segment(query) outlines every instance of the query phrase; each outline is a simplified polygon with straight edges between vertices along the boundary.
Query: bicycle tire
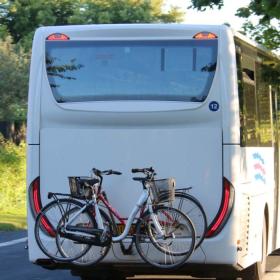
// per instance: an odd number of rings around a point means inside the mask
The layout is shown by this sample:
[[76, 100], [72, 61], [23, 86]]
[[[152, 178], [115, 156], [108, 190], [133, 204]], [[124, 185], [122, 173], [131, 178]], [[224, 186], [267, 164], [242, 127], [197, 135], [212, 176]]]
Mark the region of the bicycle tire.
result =
[[[79, 258], [72, 261], [72, 263], [78, 266], [93, 266], [99, 263], [108, 253], [111, 247], [112, 233], [112, 224], [110, 219], [106, 213], [101, 209], [99, 209], [100, 213], [101, 216], [104, 222], [103, 224], [106, 229], [107, 226], [108, 233], [110, 234], [105, 237], [110, 239], [110, 243], [107, 244], [109, 245], [103, 246], [99, 246], [91, 245], [90, 249], [84, 254]], [[94, 217], [91, 212], [87, 210], [89, 216], [91, 216], [93, 221], [94, 221], [93, 225], [97, 228], [97, 224]], [[61, 254], [65, 256], [65, 253], [60, 243], [57, 243], [58, 248]], [[58, 240], [58, 234], [56, 237], [57, 237]]]
[[[44, 207], [42, 209], [36, 218], [34, 230], [35, 236], [36, 241], [39, 247], [45, 255], [52, 259], [56, 261], [63, 262], [70, 262], [81, 257], [83, 255], [90, 249], [90, 245], [85, 246], [80, 244], [83, 247], [77, 255], [70, 257], [66, 257], [62, 255], [57, 247], [56, 238], [57, 233], [58, 235], [57, 228], [59, 222], [60, 222], [63, 215], [62, 211], [68, 211], [72, 209], [84, 207], [82, 203], [72, 199], [59, 199], [58, 201], [54, 200], [49, 203]], [[76, 246], [80, 246], [77, 243]]]
[[[181, 212], [177, 209], [170, 207], [163, 206], [159, 206], [155, 211], [156, 215], [158, 216], [160, 211], [162, 211], [164, 217], [160, 219], [162, 224], [165, 217], [167, 220], [171, 220], [172, 214], [167, 213], [168, 211], [171, 212], [177, 212], [174, 216], [178, 218], [180, 215], [184, 217], [187, 221], [186, 221], [190, 229], [188, 230], [192, 231], [193, 226], [192, 222], [189, 218], [188, 216]], [[154, 231], [155, 233], [154, 227], [151, 227], [149, 222], [148, 227], [150, 238], [155, 247], [156, 247], [162, 252], [167, 254], [171, 254], [175, 256], [182, 256], [189, 252], [189, 248], [187, 251], [179, 252], [171, 251], [167, 249], [160, 245], [156, 240], [154, 236]], [[195, 234], [195, 230], [194, 232], [194, 236], [191, 232], [192, 239], [194, 239]], [[168, 226], [169, 232], [171, 227], [169, 224]], [[176, 232], [176, 227], [175, 230], [173, 228], [173, 232]]]
[[[169, 237], [163, 238], [161, 237], [157, 239], [155, 231], [153, 231], [153, 226], [151, 217], [151, 213], [147, 212], [144, 215], [138, 222], [136, 226], [135, 245], [139, 254], [144, 261], [156, 267], [164, 269], [176, 269], [182, 266], [193, 253], [195, 246], [195, 231], [191, 221], [185, 214], [174, 208], [163, 206], [159, 206], [154, 209], [154, 212], [160, 220], [160, 224], [164, 225], [163, 230], [167, 235]], [[176, 223], [170, 224], [170, 217], [174, 218], [175, 216]], [[178, 245], [183, 246], [183, 251], [179, 252], [178, 249]], [[163, 219], [169, 219], [168, 223]], [[176, 251], [170, 247], [175, 247]]]
[[179, 192], [175, 192], [175, 198], [174, 202], [171, 203], [170, 206], [175, 208], [182, 212], [189, 217], [193, 224], [195, 229], [196, 235], [195, 239], [196, 241], [195, 249], [196, 249], [200, 246], [204, 239], [207, 231], [208, 226], [206, 214], [200, 202], [193, 196], [187, 193], [182, 192], [178, 191]]

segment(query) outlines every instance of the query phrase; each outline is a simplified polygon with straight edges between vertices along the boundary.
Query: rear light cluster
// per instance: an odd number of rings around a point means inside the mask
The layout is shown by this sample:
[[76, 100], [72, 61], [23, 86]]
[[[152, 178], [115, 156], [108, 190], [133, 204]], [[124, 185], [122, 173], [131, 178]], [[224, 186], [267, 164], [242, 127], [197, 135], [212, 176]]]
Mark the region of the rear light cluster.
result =
[[[32, 214], [34, 218], [35, 219], [42, 209], [42, 205], [40, 191], [40, 178], [38, 177], [34, 180], [33, 180], [29, 188], [29, 198], [31, 210]], [[55, 232], [52, 225], [46, 217], [42, 217], [41, 220], [42, 230], [44, 230], [44, 232], [53, 237], [55, 236]]]
[[54, 33], [50, 35], [45, 39], [48, 41], [65, 41], [70, 39], [69, 36], [66, 35], [61, 33]]
[[40, 192], [40, 179], [38, 176], [31, 184], [29, 188], [29, 194], [30, 204], [32, 212], [33, 217], [36, 218], [37, 214], [41, 211], [42, 207]]
[[208, 228], [207, 232], [206, 233], [206, 237], [208, 238], [216, 236], [222, 230], [226, 223], [231, 213], [233, 208], [234, 198], [234, 189], [231, 183], [225, 178], [223, 180], [223, 194], [221, 204], [218, 212], [214, 219]]
[[192, 37], [195, 39], [202, 40], [207, 40], [216, 39], [219, 37], [215, 34], [210, 32], [200, 32], [196, 34]]

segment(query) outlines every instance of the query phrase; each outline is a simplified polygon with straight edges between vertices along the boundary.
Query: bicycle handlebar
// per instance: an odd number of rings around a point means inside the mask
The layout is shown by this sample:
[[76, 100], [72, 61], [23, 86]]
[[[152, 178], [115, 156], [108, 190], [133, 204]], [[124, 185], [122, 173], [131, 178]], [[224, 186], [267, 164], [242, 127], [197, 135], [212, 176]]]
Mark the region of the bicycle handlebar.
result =
[[94, 168], [92, 168], [92, 173], [100, 179], [99, 185], [98, 188], [98, 193], [100, 192], [102, 187], [103, 177], [102, 175], [119, 175], [123, 174], [121, 172], [110, 169], [111, 170], [106, 170], [102, 171], [98, 169]]
[[96, 176], [107, 175], [122, 175], [122, 173], [121, 172], [110, 169], [111, 170], [106, 170], [102, 171], [95, 168], [93, 168], [92, 171]]
[[156, 171], [151, 167], [147, 168], [132, 168], [131, 171], [133, 173], [153, 173]]
[[147, 168], [135, 168], [131, 169], [131, 172], [134, 173], [143, 173], [147, 176], [143, 178], [139, 178], [137, 177], [133, 178], [133, 180], [142, 181], [143, 185], [144, 183], [144, 181], [150, 180], [154, 180], [154, 177], [158, 174], [156, 174], [154, 169], [152, 168], [154, 167], [151, 167]]
[[139, 172], [143, 173], [144, 171], [144, 169], [136, 168], [131, 169], [131, 172], [134, 173], [141, 173]]
[[111, 170], [110, 169], [106, 175], [112, 175], [110, 174], [115, 175], [122, 175], [122, 173], [118, 171]]

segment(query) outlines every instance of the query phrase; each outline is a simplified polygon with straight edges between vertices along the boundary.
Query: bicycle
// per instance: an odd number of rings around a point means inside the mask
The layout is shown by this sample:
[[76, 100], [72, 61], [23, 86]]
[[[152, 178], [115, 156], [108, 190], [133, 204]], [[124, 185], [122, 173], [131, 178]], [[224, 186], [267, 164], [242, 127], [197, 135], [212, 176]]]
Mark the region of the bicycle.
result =
[[[204, 240], [207, 229], [207, 220], [205, 212], [202, 206], [198, 200], [193, 196], [186, 192], [191, 191], [192, 187], [187, 187], [185, 188], [176, 188], [175, 193], [175, 200], [168, 204], [170, 207], [175, 208], [179, 210], [189, 217], [192, 222], [194, 226], [196, 235], [195, 236], [195, 250], [199, 247]], [[126, 249], [122, 241], [120, 241], [120, 246], [121, 250], [124, 255], [131, 255], [133, 252], [133, 248], [134, 240], [132, 239], [129, 246]], [[108, 213], [113, 223], [113, 231], [115, 235], [120, 231], [117, 226], [114, 216], [110, 212]], [[167, 192], [163, 192], [160, 196], [160, 202], [165, 204], [169, 201]], [[155, 180], [156, 172], [151, 172], [149, 175], [149, 180], [151, 181]], [[108, 201], [106, 193], [103, 191], [102, 193], [103, 197], [102, 201]], [[84, 260], [84, 265], [91, 265], [90, 256], [88, 261]], [[122, 220], [120, 224], [123, 228], [125, 223]], [[82, 265], [82, 263], [79, 264]]]
[[184, 188], [176, 188], [175, 193], [175, 197], [174, 201], [169, 206], [179, 210], [189, 217], [193, 224], [195, 229], [196, 234], [195, 241], [196, 242], [195, 249], [197, 249], [202, 243], [205, 237], [208, 226], [206, 214], [201, 204], [195, 197], [188, 193], [192, 188], [193, 187], [188, 187]]
[[[174, 179], [153, 180], [155, 172], [152, 167], [142, 169], [132, 169], [133, 173], [139, 172], [144, 173], [145, 177], [136, 177], [132, 179], [142, 183], [143, 189], [142, 193], [126, 222], [104, 197], [102, 190], [103, 175], [121, 175], [118, 171], [109, 170], [101, 171], [93, 168], [93, 173], [97, 178], [69, 177], [71, 195], [58, 193], [49, 193], [47, 197], [55, 199], [44, 207], [37, 217], [35, 224], [35, 235], [38, 245], [45, 254], [56, 261], [82, 263], [87, 254], [91, 254], [91, 264], [98, 264], [108, 253], [112, 243], [119, 242], [128, 236], [132, 224], [136, 219], [136, 230], [132, 237], [139, 255], [148, 263], [160, 268], [173, 269], [180, 267], [191, 255], [195, 247], [195, 230], [189, 218], [179, 210], [158, 204], [162, 201], [159, 197], [163, 192], [170, 202], [175, 198], [175, 183]], [[124, 232], [117, 236], [113, 236], [113, 221], [100, 206], [100, 200], [110, 214], [125, 224]], [[50, 238], [55, 240], [55, 245], [50, 246]], [[72, 196], [69, 198], [59, 198], [59, 196]], [[92, 246], [95, 258], [92, 258]]]

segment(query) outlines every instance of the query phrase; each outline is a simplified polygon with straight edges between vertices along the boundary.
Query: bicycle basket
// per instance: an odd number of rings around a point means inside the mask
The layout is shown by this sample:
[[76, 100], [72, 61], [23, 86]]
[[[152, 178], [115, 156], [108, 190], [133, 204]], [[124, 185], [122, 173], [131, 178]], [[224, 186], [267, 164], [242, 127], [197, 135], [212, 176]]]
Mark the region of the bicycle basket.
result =
[[175, 188], [176, 182], [174, 178], [166, 178], [168, 179], [164, 179], [154, 180], [150, 182], [152, 191], [153, 201], [155, 204], [167, 202], [173, 202], [175, 198]]
[[85, 185], [83, 178], [84, 179], [92, 179], [89, 177], [82, 177], [72, 176], [67, 178], [69, 179], [70, 192], [73, 197], [80, 199], [90, 199], [92, 196], [92, 191], [91, 187]]

